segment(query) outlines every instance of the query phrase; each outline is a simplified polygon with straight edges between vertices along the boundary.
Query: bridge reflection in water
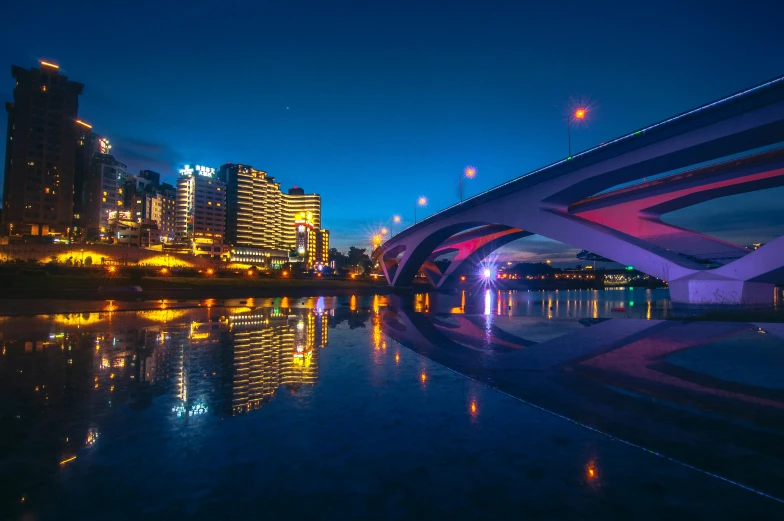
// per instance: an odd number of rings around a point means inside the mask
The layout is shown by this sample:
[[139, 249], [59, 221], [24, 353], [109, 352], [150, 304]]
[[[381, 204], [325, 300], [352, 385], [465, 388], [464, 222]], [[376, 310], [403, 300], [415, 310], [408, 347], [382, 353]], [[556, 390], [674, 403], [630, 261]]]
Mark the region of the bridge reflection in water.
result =
[[784, 353], [784, 324], [760, 324], [592, 318], [563, 319], [540, 317], [512, 317], [494, 313], [469, 315], [417, 312], [412, 309], [391, 307], [381, 311], [382, 329], [391, 339], [433, 361], [535, 406], [623, 441], [777, 498], [784, 498]]

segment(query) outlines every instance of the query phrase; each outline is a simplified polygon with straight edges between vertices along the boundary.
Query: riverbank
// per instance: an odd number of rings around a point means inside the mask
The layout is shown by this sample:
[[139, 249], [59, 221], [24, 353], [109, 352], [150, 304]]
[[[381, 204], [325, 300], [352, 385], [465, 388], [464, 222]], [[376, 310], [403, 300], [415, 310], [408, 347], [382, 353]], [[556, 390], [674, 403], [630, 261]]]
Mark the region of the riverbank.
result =
[[[181, 299], [274, 297], [284, 295], [292, 297], [328, 295], [332, 296], [382, 294], [390, 293], [391, 289], [382, 281], [368, 280], [325, 279], [321, 278], [307, 279], [174, 277], [144, 277], [140, 278], [67, 275], [51, 275], [36, 277], [17, 277], [11, 281], [6, 280], [2, 290], [2, 299], [45, 299], [134, 301], [139, 300]], [[122, 291], [129, 286], [139, 286], [143, 291]]]

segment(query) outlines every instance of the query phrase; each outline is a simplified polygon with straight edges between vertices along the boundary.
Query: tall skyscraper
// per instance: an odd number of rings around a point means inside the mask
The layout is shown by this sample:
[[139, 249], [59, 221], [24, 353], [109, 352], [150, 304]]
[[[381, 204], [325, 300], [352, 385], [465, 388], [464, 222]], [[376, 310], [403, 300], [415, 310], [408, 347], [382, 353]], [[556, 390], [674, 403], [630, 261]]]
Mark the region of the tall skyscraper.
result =
[[292, 250], [297, 248], [297, 233], [298, 227], [294, 222], [302, 219], [303, 213], [312, 225], [313, 229], [317, 230], [321, 229], [321, 198], [319, 194], [306, 194], [302, 188], [295, 187], [288, 190], [288, 194], [283, 194], [282, 224], [283, 234], [283, 241], [287, 248]]
[[265, 172], [247, 165], [227, 163], [219, 168], [218, 178], [226, 184], [226, 242], [234, 247], [232, 258], [237, 257], [238, 261], [251, 264], [265, 264], [262, 260], [271, 254], [268, 250], [296, 252], [297, 258], [311, 266], [316, 263], [328, 263], [328, 231], [321, 231], [321, 197], [317, 194], [306, 194], [302, 188], [294, 187], [286, 193], [281, 192], [279, 183]]
[[226, 192], [224, 183], [215, 177], [215, 169], [200, 165], [191, 166], [186, 164], [180, 171], [180, 176], [177, 181], [176, 223], [175, 229], [177, 237], [192, 244], [194, 254], [220, 256], [224, 242], [225, 226]]
[[65, 76], [59, 74], [59, 66], [41, 60], [41, 69], [12, 66], [12, 76], [16, 81], [13, 102], [6, 103], [8, 117], [3, 202], [5, 231], [14, 234], [40, 236], [68, 234], [72, 225], [74, 198], [74, 182], [77, 136], [78, 99], [84, 88], [83, 84], [71, 81]]
[[248, 246], [266, 249], [275, 249], [283, 246], [281, 221], [279, 217], [282, 198], [278, 183], [264, 171], [257, 170], [250, 166], [230, 163], [221, 166], [217, 177], [226, 184], [226, 242], [235, 246]]

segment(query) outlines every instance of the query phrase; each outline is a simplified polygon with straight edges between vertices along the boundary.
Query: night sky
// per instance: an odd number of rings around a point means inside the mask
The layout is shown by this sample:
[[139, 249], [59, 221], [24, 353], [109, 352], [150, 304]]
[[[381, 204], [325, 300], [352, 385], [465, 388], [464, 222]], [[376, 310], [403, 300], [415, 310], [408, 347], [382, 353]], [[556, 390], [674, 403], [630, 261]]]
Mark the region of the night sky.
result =
[[[60, 63], [62, 73], [86, 85], [80, 103], [80, 117], [114, 142], [114, 155], [134, 172], [142, 168], [158, 170], [171, 182], [181, 162], [218, 166], [228, 161], [250, 164], [278, 178], [285, 190], [294, 185], [322, 194], [324, 226], [332, 230], [333, 246], [366, 245], [368, 231], [399, 214], [410, 225], [415, 197], [425, 194], [431, 201], [421, 216], [456, 202], [458, 177], [465, 165], [474, 165], [479, 175], [465, 186], [470, 195], [566, 156], [566, 113], [578, 103], [590, 106], [589, 122], [572, 132], [573, 151], [584, 149], [693, 107], [784, 74], [783, 6], [781, 2], [666, 1], [648, 2], [423, 2], [342, 1], [206, 2], [152, 2], [144, 0], [120, 6], [112, 2], [13, 2], [3, 8], [4, 25], [0, 35], [0, 99], [12, 101], [11, 64], [32, 68], [41, 58]], [[672, 221], [742, 244], [769, 240], [784, 233], [784, 191], [776, 189], [677, 212]], [[530, 238], [516, 243], [513, 259], [578, 260], [562, 245]]]

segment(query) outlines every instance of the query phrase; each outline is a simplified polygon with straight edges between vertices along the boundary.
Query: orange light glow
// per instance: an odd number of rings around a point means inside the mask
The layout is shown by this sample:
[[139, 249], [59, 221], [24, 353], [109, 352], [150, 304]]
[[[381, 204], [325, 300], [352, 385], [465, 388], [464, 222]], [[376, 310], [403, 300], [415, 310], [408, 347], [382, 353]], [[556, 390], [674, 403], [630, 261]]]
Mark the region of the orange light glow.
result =
[[464, 173], [465, 177], [470, 179], [476, 176], [476, 170], [473, 166], [469, 166], [465, 168]]
[[289, 272], [287, 271], [283, 271], [282, 274], [283, 277], [287, 277], [289, 274]]
[[169, 272], [168, 268], [163, 267], [160, 271], [161, 274], [165, 275], [169, 273]]
[[397, 215], [396, 214], [393, 218], [393, 222], [397, 224], [401, 222], [401, 217]]
[[253, 276], [253, 270], [248, 270], [247, 273], [248, 276]]
[[596, 467], [595, 463], [592, 459], [586, 466], [586, 478], [590, 481], [594, 481], [598, 479], [598, 471]]
[[214, 270], [212, 268], [208, 268], [206, 271], [207, 276], [208, 275], [212, 275], [214, 274]]
[[580, 120], [584, 119], [586, 116], [586, 109], [584, 108], [578, 108], [575, 112], [574, 114], [574, 118]]
[[89, 129], [93, 128], [91, 127], [93, 126], [81, 120], [76, 120], [76, 123], [81, 125]]
[[55, 64], [41, 60], [39, 60], [39, 63], [43, 66], [51, 67], [52, 68], [59, 69], [59, 66]]
[[472, 415], [476, 415], [478, 413], [478, 409], [477, 405], [475, 401], [472, 401], [470, 405], [470, 410]]
[[396, 353], [395, 356], [395, 362], [398, 363], [399, 363], [400, 359], [400, 357], [399, 353]]
[[423, 383], [426, 382], [427, 378], [427, 375], [423, 372], [422, 374], [421, 372], [420, 378]]
[[389, 231], [386, 227], [382, 227], [380, 231], [381, 235], [386, 235]]
[[76, 456], [72, 456], [72, 457], [66, 459], [60, 462], [60, 465], [64, 465], [76, 459]]
[[110, 266], [107, 268], [109, 273], [115, 273], [116, 271], [116, 267], [114, 266]]
[[379, 245], [382, 241], [383, 240], [381, 236], [381, 235], [376, 234], [378, 235], [373, 236], [372, 241], [375, 246]]
[[466, 278], [465, 276], [461, 276], [460, 279], [461, 282], [463, 282], [467, 279]]
[[423, 196], [420, 196], [417, 201], [417, 204], [421, 206], [425, 206], [427, 203], [427, 198]]

